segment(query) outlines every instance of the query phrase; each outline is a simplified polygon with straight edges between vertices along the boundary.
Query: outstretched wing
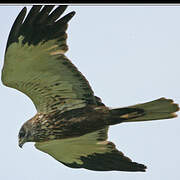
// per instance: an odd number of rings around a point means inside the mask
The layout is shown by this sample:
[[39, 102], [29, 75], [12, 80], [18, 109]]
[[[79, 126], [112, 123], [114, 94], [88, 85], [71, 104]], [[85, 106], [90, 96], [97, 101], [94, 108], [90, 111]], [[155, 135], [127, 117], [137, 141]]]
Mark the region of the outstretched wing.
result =
[[107, 128], [75, 138], [61, 139], [43, 142], [36, 142], [35, 145], [36, 148], [50, 155], [60, 162], [67, 166], [74, 168], [83, 168], [91, 170], [100, 171], [110, 171], [114, 170], [121, 171], [145, 171], [146, 166], [133, 162], [127, 157], [123, 155], [123, 153], [117, 150], [112, 142], [106, 141], [107, 137], [108, 126]]
[[76, 12], [71, 12], [58, 20], [66, 8], [66, 6], [59, 6], [51, 13], [50, 13], [55, 6], [48, 5], [43, 7], [39, 6], [33, 6], [25, 19], [26, 8], [22, 9], [15, 21], [10, 32], [7, 45], [4, 64], [2, 72], [2, 81], [4, 85], [14, 88], [24, 93], [29, 96], [35, 105], [38, 112], [49, 112], [57, 109], [63, 111], [83, 107], [89, 104], [95, 104], [96, 102], [93, 92], [88, 82], [85, 78], [64, 54], [68, 48], [66, 41], [67, 36], [66, 31], [68, 22]]

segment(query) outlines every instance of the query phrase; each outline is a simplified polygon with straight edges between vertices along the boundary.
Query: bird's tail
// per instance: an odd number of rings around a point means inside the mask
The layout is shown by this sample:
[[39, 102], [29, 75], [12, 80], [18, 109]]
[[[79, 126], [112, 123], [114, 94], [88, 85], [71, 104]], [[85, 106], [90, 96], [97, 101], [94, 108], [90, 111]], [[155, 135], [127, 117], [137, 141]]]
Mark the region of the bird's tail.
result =
[[126, 107], [125, 108], [121, 108], [111, 109], [110, 111], [112, 119], [110, 123], [111, 125], [120, 123], [121, 122], [131, 122], [146, 121], [163, 119], [167, 119], [177, 117], [177, 115], [175, 112], [179, 111], [179, 109], [178, 104], [173, 103], [173, 100], [164, 98], [162, 98], [149, 102]]

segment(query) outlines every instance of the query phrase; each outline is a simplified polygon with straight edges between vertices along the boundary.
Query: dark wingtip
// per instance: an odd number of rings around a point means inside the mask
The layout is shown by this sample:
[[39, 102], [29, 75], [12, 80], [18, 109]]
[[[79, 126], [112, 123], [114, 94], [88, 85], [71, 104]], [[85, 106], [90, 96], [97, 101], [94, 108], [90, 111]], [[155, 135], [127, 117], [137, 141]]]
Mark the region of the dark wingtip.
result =
[[21, 16], [23, 16], [23, 21], [24, 19], [24, 18], [27, 12], [27, 7], [24, 7], [19, 14]]
[[8, 47], [11, 43], [12, 43], [16, 41], [17, 41], [18, 35], [19, 35], [19, 31], [25, 16], [27, 11], [27, 9], [25, 6], [20, 12], [16, 18], [10, 31], [6, 47], [6, 52]]
[[[20, 19], [18, 18], [22, 17], [21, 20], [22, 18], [21, 22], [23, 20], [26, 14], [27, 10], [27, 8], [25, 6], [20, 12], [16, 19]], [[15, 21], [16, 21], [16, 20], [15, 19]]]
[[143, 165], [145, 164], [141, 164], [134, 162], [132, 162], [132, 166], [133, 164], [132, 169], [130, 167], [130, 171], [137, 171], [142, 172], [146, 172], [147, 166]]
[[67, 5], [60, 5], [56, 8], [59, 9], [63, 9], [64, 12], [67, 8], [69, 6]]
[[75, 10], [74, 12], [73, 10], [70, 14], [72, 17], [76, 14]]
[[21, 12], [26, 13], [27, 9], [25, 6], [21, 11]]
[[76, 13], [77, 12], [73, 11], [64, 16], [65, 17], [69, 17], [67, 18], [68, 20], [66, 21], [69, 21]]
[[142, 164], [141, 165], [141, 170], [139, 171], [146, 172], [147, 166], [146, 166]]
[[60, 24], [63, 23], [65, 24], [69, 22], [75, 14], [75, 11], [73, 11], [67, 14], [56, 22], [56, 24]]

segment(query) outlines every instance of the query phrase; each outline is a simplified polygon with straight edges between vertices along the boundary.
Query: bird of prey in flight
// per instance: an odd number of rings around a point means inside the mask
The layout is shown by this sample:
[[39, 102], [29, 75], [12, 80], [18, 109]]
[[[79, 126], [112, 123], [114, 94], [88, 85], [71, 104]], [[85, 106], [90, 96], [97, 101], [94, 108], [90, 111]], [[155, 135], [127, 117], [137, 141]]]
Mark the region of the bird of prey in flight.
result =
[[66, 32], [68, 23], [75, 14], [74, 11], [62, 16], [67, 6], [62, 5], [55, 8], [51, 5], [42, 6], [40, 5], [35, 5], [30, 10], [26, 17], [26, 7], [23, 8], [17, 17], [13, 25], [8, 38], [4, 61], [4, 65], [2, 71], [2, 80], [3, 84], [9, 87], [17, 89], [27, 95], [33, 102], [37, 110], [37, 114], [22, 125], [18, 135], [20, 148], [27, 142], [35, 142], [35, 147], [40, 150], [50, 155], [58, 161], [71, 168], [83, 168], [96, 171], [145, 171], [147, 166], [134, 162], [117, 149], [113, 143], [107, 140], [108, 126], [126, 122], [134, 122], [173, 118], [177, 116], [175, 113], [180, 109], [171, 99], [161, 98], [150, 102], [119, 108], [110, 108], [103, 104], [100, 98], [94, 95], [93, 91], [87, 80], [65, 55], [68, 47], [66, 43], [67, 36]]

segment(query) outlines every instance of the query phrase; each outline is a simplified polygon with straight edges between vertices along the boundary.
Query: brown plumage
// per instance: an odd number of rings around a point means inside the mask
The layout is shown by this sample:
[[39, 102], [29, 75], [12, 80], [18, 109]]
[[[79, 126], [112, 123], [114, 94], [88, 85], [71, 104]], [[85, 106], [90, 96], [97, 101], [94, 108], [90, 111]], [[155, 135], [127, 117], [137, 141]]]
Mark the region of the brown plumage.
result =
[[104, 105], [100, 98], [96, 97], [87, 80], [78, 70], [64, 54], [68, 49], [66, 42], [67, 36], [66, 31], [69, 20], [74, 16], [75, 12], [71, 12], [63, 17], [61, 17], [67, 6], [59, 6], [53, 11], [54, 6], [33, 6], [25, 19], [26, 8], [22, 9], [15, 21], [10, 32], [7, 44], [4, 64], [2, 72], [2, 81], [5, 85], [19, 90], [31, 98], [37, 110], [37, 114], [31, 119], [24, 123], [19, 132], [19, 146], [22, 147], [25, 142], [35, 142], [35, 147], [40, 150], [50, 155], [67, 166], [74, 168], [84, 168], [99, 171], [109, 171], [113, 170], [122, 171], [145, 171], [146, 166], [132, 161], [121, 152], [116, 149], [115, 145], [107, 140], [108, 127], [111, 125], [127, 122], [147, 121], [152, 120], [173, 118], [176, 117], [175, 112], [179, 110], [178, 105], [173, 103], [171, 99], [162, 98], [149, 102], [121, 108], [111, 109]]

